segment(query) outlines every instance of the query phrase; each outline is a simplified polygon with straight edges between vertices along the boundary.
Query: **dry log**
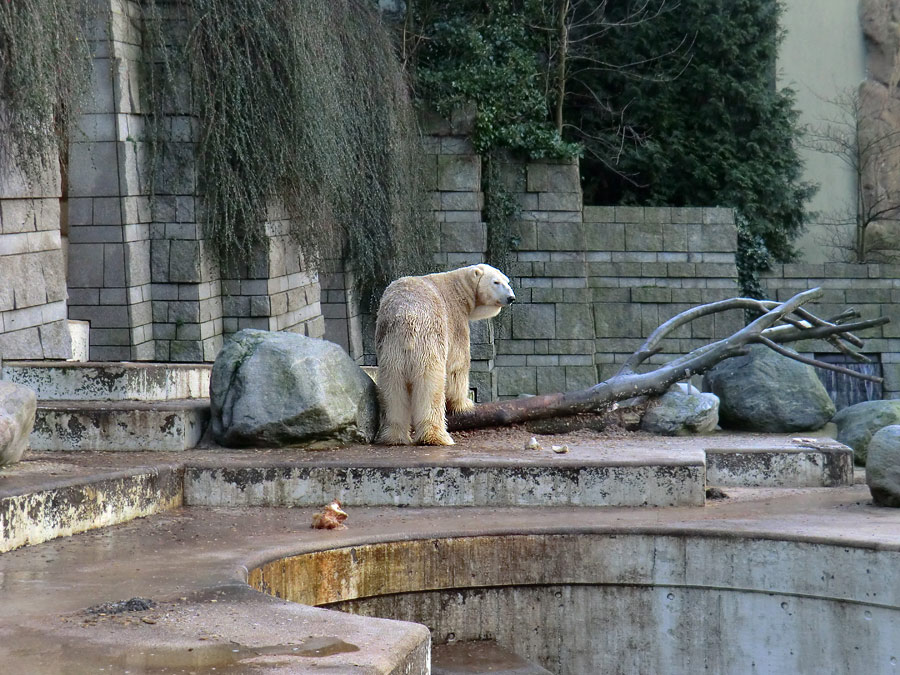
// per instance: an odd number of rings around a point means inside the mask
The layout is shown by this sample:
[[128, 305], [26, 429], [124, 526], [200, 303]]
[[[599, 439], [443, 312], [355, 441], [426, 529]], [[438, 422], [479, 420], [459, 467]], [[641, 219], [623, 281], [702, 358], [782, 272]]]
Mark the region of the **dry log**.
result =
[[[810, 339], [825, 339], [844, 353], [855, 354], [850, 345], [859, 348], [864, 344], [853, 332], [889, 323], [890, 319], [885, 317], [856, 321], [858, 314], [851, 309], [829, 320], [817, 317], [802, 306], [822, 296], [822, 290], [817, 288], [799, 293], [785, 302], [777, 302], [738, 297], [694, 307], [673, 317], [657, 328], [627, 361], [616, 375], [585, 390], [550, 394], [478, 405], [474, 409], [448, 417], [448, 427], [451, 431], [513, 424], [540, 419], [603, 411], [615, 402], [643, 395], [661, 395], [675, 383], [706, 371], [724, 359], [747, 353], [749, 344], [762, 344], [798, 361], [865, 379], [880, 381], [878, 378], [805, 357], [780, 347], [784, 343]], [[754, 311], [760, 315], [731, 336], [703, 346], [678, 357], [648, 372], [635, 372], [638, 367], [660, 351], [662, 341], [676, 329], [698, 318], [730, 310]]]

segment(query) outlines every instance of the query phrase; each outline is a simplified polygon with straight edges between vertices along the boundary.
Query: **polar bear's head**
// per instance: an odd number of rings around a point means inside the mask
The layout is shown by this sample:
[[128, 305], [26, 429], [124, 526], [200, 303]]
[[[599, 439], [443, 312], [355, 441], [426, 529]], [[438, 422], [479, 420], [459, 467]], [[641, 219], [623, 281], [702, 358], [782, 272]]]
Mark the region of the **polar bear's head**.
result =
[[497, 269], [487, 264], [471, 265], [471, 269], [476, 281], [475, 307], [469, 315], [469, 321], [490, 318], [499, 314], [501, 308], [509, 305], [515, 301], [515, 295], [509, 284], [509, 278]]

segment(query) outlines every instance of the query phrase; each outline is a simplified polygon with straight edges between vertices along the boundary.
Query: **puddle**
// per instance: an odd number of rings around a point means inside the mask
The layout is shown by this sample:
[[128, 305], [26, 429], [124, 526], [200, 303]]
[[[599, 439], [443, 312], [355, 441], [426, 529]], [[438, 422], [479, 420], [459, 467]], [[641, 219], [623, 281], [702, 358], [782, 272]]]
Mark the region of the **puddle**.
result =
[[[132, 647], [72, 641], [59, 642], [48, 649], [45, 635], [41, 637], [41, 646], [23, 634], [6, 665], [13, 669], [8, 672], [27, 672], [31, 675], [64, 673], [71, 675], [103, 673], [160, 675], [164, 673], [192, 675], [261, 673], [276, 663], [297, 665], [304, 660], [360, 651], [359, 647], [333, 636], [313, 636], [295, 643], [259, 646], [249, 646], [234, 642], [215, 642], [152, 646], [136, 645]], [[17, 666], [27, 664], [28, 670], [16, 671]]]
[[140, 668], [140, 672], [171, 672], [172, 668], [226, 666], [237, 665], [245, 661], [268, 656], [288, 656], [317, 658], [359, 651], [359, 647], [335, 637], [327, 636], [317, 636], [295, 643], [252, 647], [233, 642], [204, 644], [191, 647], [162, 647], [125, 655], [119, 661], [120, 666]]

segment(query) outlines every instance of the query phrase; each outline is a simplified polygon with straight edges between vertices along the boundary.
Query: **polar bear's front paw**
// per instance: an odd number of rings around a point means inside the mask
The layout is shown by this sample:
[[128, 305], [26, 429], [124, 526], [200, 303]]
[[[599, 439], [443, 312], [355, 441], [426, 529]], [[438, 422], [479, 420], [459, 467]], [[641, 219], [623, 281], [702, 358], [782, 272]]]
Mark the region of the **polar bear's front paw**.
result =
[[421, 439], [421, 443], [426, 445], [447, 446], [454, 445], [455, 443], [451, 436], [445, 430], [436, 428], [426, 429], [423, 434]]

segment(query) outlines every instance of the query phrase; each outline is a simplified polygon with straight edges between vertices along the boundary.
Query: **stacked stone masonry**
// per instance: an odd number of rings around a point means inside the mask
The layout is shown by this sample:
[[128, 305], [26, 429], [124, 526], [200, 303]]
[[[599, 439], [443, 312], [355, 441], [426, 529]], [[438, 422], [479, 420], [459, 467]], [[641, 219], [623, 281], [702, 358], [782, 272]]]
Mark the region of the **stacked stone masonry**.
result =
[[39, 176], [27, 176], [11, 166], [0, 166], [0, 359], [57, 359], [71, 357], [71, 342], [68, 335], [64, 254], [60, 232], [60, 176], [59, 165], [55, 163]]
[[[866, 264], [826, 263], [821, 264], [792, 264], [776, 265], [772, 271], [763, 278], [763, 285], [769, 298], [783, 300], [804, 289], [819, 287], [824, 293], [822, 299], [810, 308], [821, 317], [834, 316], [851, 307], [858, 311], [864, 320], [881, 316], [891, 318], [891, 323], [859, 333], [865, 342], [862, 352], [880, 361], [881, 373], [884, 378], [882, 398], [900, 398], [900, 264]], [[827, 343], [820, 341], [797, 342], [795, 348], [807, 354], [836, 354], [837, 350]]]
[[[529, 212], [533, 219], [521, 222], [519, 246], [510, 270], [520, 301], [499, 323], [496, 361], [499, 397], [583, 389], [614, 374], [626, 359], [656, 327], [679, 312], [697, 304], [737, 295], [735, 256], [736, 233], [732, 213], [729, 209], [612, 207], [585, 207], [583, 213], [571, 211]], [[678, 330], [663, 343], [663, 350], [649, 362], [659, 363], [735, 331], [741, 324], [741, 312], [733, 312], [697, 321]], [[549, 168], [550, 175], [561, 173], [561, 167]], [[529, 186], [541, 186], [529, 177]]]
[[147, 149], [141, 140], [144, 120], [138, 77], [140, 58], [139, 4], [131, 1], [94, 0], [95, 11], [88, 33], [93, 60], [91, 91], [69, 146], [67, 198], [64, 208], [68, 218], [68, 264], [69, 318], [90, 322], [90, 359], [97, 360], [151, 359], [155, 358], [151, 296], [151, 217], [146, 174], [140, 170]]
[[[96, 11], [89, 35], [93, 58], [92, 93], [69, 145], [66, 184], [57, 166], [30, 183], [13, 167], [0, 165], [0, 359], [67, 359], [71, 348], [66, 319], [90, 321], [91, 360], [211, 361], [228, 334], [246, 327], [293, 331], [337, 341], [361, 364], [374, 364], [372, 315], [356, 298], [352, 270], [320, 277], [306, 268], [290, 238], [284, 210], [273, 200], [265, 222], [266, 244], [240, 269], [221, 270], [203, 234], [194, 159], [199, 129], [186, 101], [171, 100], [165, 122], [172, 129], [174, 154], [155, 177], [151, 199], [147, 97], [137, 73], [143, 56], [140, 3], [135, 0], [91, 0]], [[497, 319], [472, 325], [472, 384], [477, 401], [582, 388], [612, 375], [653, 329], [680, 310], [738, 294], [735, 265], [736, 233], [732, 212], [722, 208], [659, 208], [583, 206], [577, 162], [524, 162], [506, 159], [500, 165], [500, 177], [522, 208], [506, 266], [520, 301]], [[423, 228], [433, 239], [437, 267], [445, 270], [486, 260], [488, 244], [482, 187], [486, 167], [468, 139], [473, 117], [465, 112], [450, 120], [427, 120], [423, 154], [436, 226]], [[867, 334], [867, 351], [878, 356], [885, 379], [884, 396], [900, 397], [900, 266], [835, 264], [778, 266], [763, 280], [770, 297], [784, 299], [798, 290], [821, 285], [826, 297], [814, 309], [827, 316], [852, 304], [866, 317], [884, 315], [894, 321]], [[671, 335], [655, 363], [733, 332], [743, 322], [740, 312], [700, 319]], [[177, 40], [184, 27], [178, 3], [161, 3], [166, 34]], [[831, 351], [819, 343], [798, 345], [807, 354]]]
[[[296, 331], [320, 338], [324, 332], [317, 277], [303, 269], [297, 249], [288, 242], [283, 214], [273, 206], [266, 220], [266, 246], [242, 269], [222, 272], [202, 231], [198, 201], [195, 151], [198, 129], [187, 102], [178, 97], [168, 102], [165, 123], [172, 131], [170, 151], [160, 171], [153, 173], [153, 197], [149, 159], [149, 104], [139, 76], [142, 56], [141, 8], [134, 0], [95, 0], [96, 14], [90, 35], [93, 54], [92, 98], [80, 119], [80, 133], [70, 141], [68, 196], [70, 259], [68, 268], [69, 318], [90, 321], [91, 360], [212, 361], [227, 334], [246, 327]], [[176, 4], [159, 6], [165, 34], [177, 37], [185, 26]]]

